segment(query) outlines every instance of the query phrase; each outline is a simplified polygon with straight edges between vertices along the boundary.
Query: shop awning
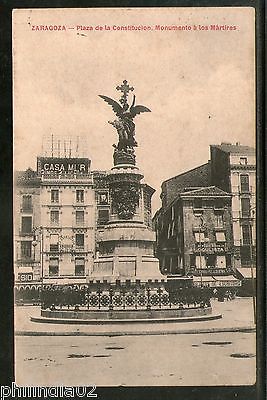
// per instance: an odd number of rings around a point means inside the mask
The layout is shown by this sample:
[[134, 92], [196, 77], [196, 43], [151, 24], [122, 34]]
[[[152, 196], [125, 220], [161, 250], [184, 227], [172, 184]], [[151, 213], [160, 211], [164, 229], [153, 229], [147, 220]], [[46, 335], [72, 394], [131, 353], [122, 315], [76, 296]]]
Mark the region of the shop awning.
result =
[[237, 286], [241, 286], [241, 281], [233, 276], [234, 275], [228, 275], [226, 276], [204, 276], [201, 278], [200, 276], [194, 277], [193, 278], [193, 284], [198, 287], [201, 286], [201, 282], [202, 282], [202, 286], [207, 287], [226, 287], [230, 286], [234, 287]]
[[216, 282], [214, 278], [211, 276], [194, 276], [193, 279], [193, 285], [197, 287], [200, 287], [201, 285], [205, 287], [214, 287], [216, 286]]
[[215, 286], [241, 286], [241, 281], [232, 275], [229, 275], [225, 276], [217, 276], [213, 278], [217, 281], [217, 285]]
[[252, 270], [251, 272], [251, 268], [247, 268], [241, 267], [242, 268], [237, 268], [237, 272], [241, 275], [242, 278], [247, 279], [251, 279], [252, 277], [252, 272], [253, 272], [253, 278], [256, 278], [256, 268], [252, 268], [253, 271]]

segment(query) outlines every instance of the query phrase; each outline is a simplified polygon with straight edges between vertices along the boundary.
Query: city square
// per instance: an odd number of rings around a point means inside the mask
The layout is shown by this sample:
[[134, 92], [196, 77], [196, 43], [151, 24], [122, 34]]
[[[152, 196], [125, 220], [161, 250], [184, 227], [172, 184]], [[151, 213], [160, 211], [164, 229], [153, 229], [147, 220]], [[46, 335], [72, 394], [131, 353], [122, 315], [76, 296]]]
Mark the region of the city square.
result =
[[[70, 26], [66, 29], [67, 41], [41, 33], [47, 55], [55, 54], [60, 62], [55, 78], [48, 58], [36, 74], [30, 74], [43, 56], [34, 50], [39, 43], [27, 25], [38, 24], [38, 10], [29, 17], [25, 9], [14, 13], [14, 31], [24, 33], [27, 45], [23, 53], [21, 35], [14, 35], [17, 61], [15, 77], [16, 117], [14, 164], [14, 279], [15, 377], [18, 385], [65, 386], [195, 386], [254, 385], [256, 378], [256, 280], [260, 272], [256, 256], [256, 186], [257, 180], [254, 117], [247, 93], [254, 93], [253, 63], [247, 55], [241, 63], [235, 52], [236, 36], [241, 41], [243, 53], [248, 55], [252, 45], [252, 28], [206, 32], [155, 29], [124, 32], [125, 44], [115, 39], [116, 32], [107, 33], [93, 27], [93, 17], [98, 17], [100, 27], [109, 11], [102, 13], [95, 9], [86, 12], [88, 20], [81, 20], [80, 24], [92, 24], [91, 33], [82, 34]], [[22, 77], [25, 72], [35, 88], [41, 88], [47, 95], [48, 103], [23, 103], [27, 87]], [[139, 18], [142, 25], [149, 16], [151, 26], [157, 26], [157, 11], [137, 10], [131, 13], [125, 10], [130, 27]], [[139, 56], [128, 35], [134, 35], [146, 60], [146, 79], [140, 75], [140, 65], [134, 74], [129, 71], [129, 60], [134, 66]], [[184, 8], [178, 16], [187, 22], [215, 23], [212, 12], [206, 16], [199, 8], [193, 17]], [[198, 56], [189, 50], [193, 43], [189, 37], [198, 38], [199, 58], [211, 60], [207, 66], [192, 67], [198, 60]], [[157, 57], [159, 44], [166, 57], [169, 75], [152, 58]], [[122, 26], [124, 11], [120, 9], [116, 15], [110, 12], [116, 26]], [[242, 26], [244, 19], [234, 8], [231, 15], [237, 27]], [[165, 26], [173, 26], [174, 13], [166, 9]], [[97, 70], [97, 79], [89, 79], [83, 68], [89, 62], [91, 74]], [[81, 61], [72, 80], [73, 60], [78, 56]], [[237, 101], [242, 96], [244, 113], [235, 112]], [[215, 50], [214, 57], [206, 53], [206, 38]], [[27, 149], [28, 123], [30, 132], [38, 128]], [[224, 63], [216, 52], [218, 40], [225, 57]], [[120, 56], [120, 65], [116, 67], [110, 49]], [[214, 10], [218, 23], [225, 23], [225, 16]], [[230, 90], [231, 96], [217, 97], [222, 88]], [[104, 52], [97, 46], [104, 34], [106, 39]], [[178, 35], [183, 41], [169, 41], [167, 35]], [[56, 24], [63, 24], [62, 16], [55, 10]], [[199, 92], [201, 101], [193, 102], [194, 94]], [[65, 51], [72, 54], [63, 65]], [[27, 65], [25, 54], [33, 54]], [[45, 118], [36, 117], [45, 109]], [[29, 108], [33, 110], [31, 118], [27, 118]], [[244, 17], [251, 22], [249, 10]], [[53, 99], [54, 106], [44, 107]], [[239, 84], [246, 81], [246, 88]]]
[[[105, 326], [46, 324], [30, 322], [30, 316], [38, 314], [38, 308], [28, 306], [26, 312], [19, 307], [16, 311], [17, 330], [16, 335], [16, 367], [17, 385], [81, 385], [90, 384], [98, 386], [176, 386], [254, 385], [256, 378], [256, 340], [252, 301], [248, 298], [239, 298], [221, 303], [214, 301], [213, 306], [216, 311], [223, 313], [223, 319], [205, 322], [145, 324]], [[121, 368], [122, 363], [126, 368]]]

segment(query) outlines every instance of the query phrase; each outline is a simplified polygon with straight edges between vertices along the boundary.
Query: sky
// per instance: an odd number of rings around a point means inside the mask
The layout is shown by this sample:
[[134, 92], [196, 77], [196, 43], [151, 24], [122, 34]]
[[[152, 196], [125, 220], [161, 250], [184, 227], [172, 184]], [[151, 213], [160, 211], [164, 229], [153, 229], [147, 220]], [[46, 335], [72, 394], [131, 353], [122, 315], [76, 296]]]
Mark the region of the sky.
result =
[[[227, 142], [255, 146], [255, 86], [254, 9], [249, 7], [213, 8], [200, 8], [68, 9], [21, 9], [13, 11], [13, 71], [14, 127], [14, 168], [19, 171], [30, 167], [36, 170], [36, 157], [41, 154], [43, 136], [76, 137], [84, 138], [88, 146], [88, 156], [92, 161], [92, 169], [109, 170], [112, 166], [112, 144], [117, 142], [117, 131], [106, 121], [115, 119], [112, 109], [97, 95], [102, 94], [118, 100], [121, 94], [115, 88], [125, 79], [133, 86], [137, 104], [145, 105], [153, 112], [136, 115], [137, 164], [145, 176], [145, 181], [156, 189], [152, 204], [154, 213], [160, 206], [160, 189], [162, 181], [209, 161], [209, 145]], [[122, 31], [116, 28], [124, 25], [150, 26], [151, 30]], [[156, 30], [155, 25], [168, 26], [183, 26], [183, 30]], [[211, 30], [209, 25], [235, 26], [236, 30]], [[35, 30], [41, 25], [61, 26], [61, 30]], [[91, 26], [93, 30], [80, 30], [79, 26]], [[104, 30], [106, 24], [111, 30]]]

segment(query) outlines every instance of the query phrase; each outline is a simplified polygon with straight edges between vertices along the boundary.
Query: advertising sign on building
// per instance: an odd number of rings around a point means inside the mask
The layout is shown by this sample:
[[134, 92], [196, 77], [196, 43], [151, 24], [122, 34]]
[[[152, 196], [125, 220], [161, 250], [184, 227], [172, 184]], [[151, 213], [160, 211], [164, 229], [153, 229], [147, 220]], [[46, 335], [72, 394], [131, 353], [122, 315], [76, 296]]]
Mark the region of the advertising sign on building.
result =
[[18, 273], [18, 280], [21, 282], [28, 282], [33, 281], [33, 274], [32, 272], [30, 273]]
[[47, 174], [52, 174], [50, 175], [59, 174], [82, 174], [86, 175], [89, 173], [91, 160], [87, 158], [68, 158], [46, 157], [37, 157], [37, 169], [38, 175]]

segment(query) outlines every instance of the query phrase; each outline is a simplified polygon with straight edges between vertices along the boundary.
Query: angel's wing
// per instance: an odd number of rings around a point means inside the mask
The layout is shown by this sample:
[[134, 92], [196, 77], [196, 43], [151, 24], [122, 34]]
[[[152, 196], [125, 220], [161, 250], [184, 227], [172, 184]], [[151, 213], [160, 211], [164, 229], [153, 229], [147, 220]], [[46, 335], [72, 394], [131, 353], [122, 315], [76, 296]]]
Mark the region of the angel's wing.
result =
[[122, 115], [123, 109], [119, 103], [118, 103], [114, 100], [108, 97], [103, 95], [99, 95], [100, 99], [101, 98], [110, 105], [111, 105], [113, 110], [118, 117], [120, 117]]
[[140, 105], [135, 105], [137, 106], [131, 107], [131, 115], [133, 119], [137, 114], [139, 114], [143, 112], [151, 112], [151, 110], [144, 106]]

